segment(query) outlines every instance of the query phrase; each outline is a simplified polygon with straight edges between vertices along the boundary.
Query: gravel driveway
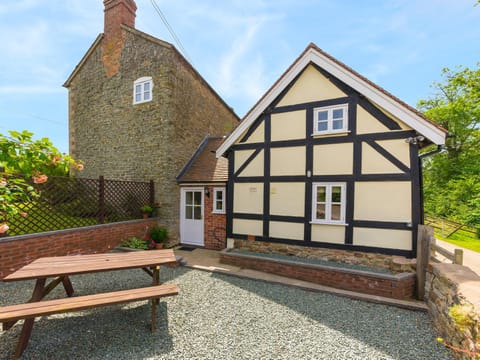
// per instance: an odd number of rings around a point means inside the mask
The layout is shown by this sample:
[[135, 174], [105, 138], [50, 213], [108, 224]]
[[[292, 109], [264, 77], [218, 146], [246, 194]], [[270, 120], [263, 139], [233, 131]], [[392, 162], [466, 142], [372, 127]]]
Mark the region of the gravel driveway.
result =
[[[452, 358], [445, 348], [437, 343], [427, 314], [358, 301], [323, 293], [311, 292], [291, 287], [195, 270], [182, 267], [174, 269], [161, 268], [161, 281], [178, 284], [180, 288], [180, 295], [160, 300], [156, 334], [149, 333], [150, 317], [150, 304], [145, 301], [41, 318], [36, 321], [30, 341], [22, 359], [240, 359], [432, 359], [439, 360]], [[146, 274], [138, 270], [130, 270], [72, 277], [72, 281], [77, 295], [145, 286], [152, 282]], [[0, 283], [0, 305], [24, 302], [32, 294], [33, 282]], [[0, 332], [0, 359], [11, 359], [22, 326], [18, 325], [6, 332]], [[63, 297], [63, 288], [59, 287], [48, 298]]]

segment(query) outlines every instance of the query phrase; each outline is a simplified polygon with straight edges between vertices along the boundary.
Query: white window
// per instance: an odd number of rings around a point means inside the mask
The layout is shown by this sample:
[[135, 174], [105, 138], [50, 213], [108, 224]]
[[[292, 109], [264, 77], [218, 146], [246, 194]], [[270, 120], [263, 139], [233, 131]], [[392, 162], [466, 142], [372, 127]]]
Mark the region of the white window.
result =
[[133, 90], [133, 104], [137, 104], [147, 102], [152, 100], [152, 96], [153, 82], [151, 77], [143, 77], [135, 80]]
[[225, 213], [225, 188], [214, 188], [213, 195], [213, 213]]
[[313, 183], [312, 200], [312, 223], [339, 224], [345, 224], [346, 187], [346, 183]]
[[347, 132], [348, 128], [348, 107], [347, 103], [342, 105], [339, 105], [323, 107], [314, 109], [314, 122], [313, 126], [314, 130], [314, 135], [321, 134], [325, 134], [343, 132]]

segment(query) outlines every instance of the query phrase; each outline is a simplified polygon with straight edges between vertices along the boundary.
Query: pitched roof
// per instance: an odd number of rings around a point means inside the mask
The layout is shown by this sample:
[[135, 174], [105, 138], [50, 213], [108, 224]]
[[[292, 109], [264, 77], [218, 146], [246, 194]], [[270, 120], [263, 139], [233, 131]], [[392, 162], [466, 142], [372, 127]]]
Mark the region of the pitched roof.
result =
[[196, 151], [177, 177], [177, 181], [180, 183], [185, 183], [190, 182], [194, 183], [201, 182], [226, 182], [228, 178], [228, 161], [225, 157], [216, 158], [215, 152], [225, 138], [219, 137], [214, 137], [206, 136]]
[[[195, 77], [205, 86], [209, 89], [214, 96], [218, 98], [233, 115], [239, 120], [240, 120], [238, 116], [234, 111], [210, 85], [185, 58], [176, 48], [173, 44], [167, 42], [124, 24], [120, 26], [125, 30], [153, 43], [173, 50], [179, 60], [190, 69]], [[101, 42], [104, 36], [103, 34], [99, 34], [93, 43], [79, 62], [74, 69], [63, 85], [64, 87], [68, 88], [73, 79], [83, 66], [90, 56]]]
[[426, 118], [423, 114], [346, 65], [322, 50], [311, 42], [302, 53], [271, 87], [247, 113], [240, 123], [223, 143], [217, 151], [217, 157], [222, 156], [238, 139], [242, 134], [263, 112], [303, 69], [312, 63], [320, 67], [363, 95], [375, 104], [389, 112], [423, 135], [432, 142], [438, 145], [444, 144], [447, 131], [437, 124]]

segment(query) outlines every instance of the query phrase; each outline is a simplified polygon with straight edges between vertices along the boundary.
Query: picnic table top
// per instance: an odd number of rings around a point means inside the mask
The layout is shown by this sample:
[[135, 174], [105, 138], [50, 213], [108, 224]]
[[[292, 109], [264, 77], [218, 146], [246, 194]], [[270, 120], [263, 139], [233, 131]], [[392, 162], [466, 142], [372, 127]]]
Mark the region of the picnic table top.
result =
[[108, 253], [85, 255], [76, 255], [39, 258], [17, 270], [4, 278], [5, 282], [12, 281], [25, 280], [87, 273], [135, 268], [140, 268], [165, 264], [172, 263], [176, 261], [174, 253], [172, 249], [165, 249], [163, 250], [157, 250], [141, 251], [118, 253]]

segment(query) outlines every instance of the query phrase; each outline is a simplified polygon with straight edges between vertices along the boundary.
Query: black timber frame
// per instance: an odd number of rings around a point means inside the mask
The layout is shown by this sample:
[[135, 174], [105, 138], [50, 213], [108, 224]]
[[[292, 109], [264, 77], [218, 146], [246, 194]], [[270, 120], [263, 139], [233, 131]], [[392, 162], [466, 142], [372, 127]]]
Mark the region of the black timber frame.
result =
[[[403, 139], [417, 135], [413, 130], [402, 130], [399, 124], [379, 109], [361, 94], [317, 66], [312, 65], [348, 96], [319, 101], [276, 107], [280, 101], [303, 72], [295, 78], [257, 119], [246, 132], [239, 142], [231, 147], [227, 154], [229, 161], [229, 177], [227, 189], [227, 238], [246, 239], [249, 234], [237, 234], [233, 232], [233, 218], [242, 219], [259, 220], [263, 222], [263, 236], [254, 236], [255, 241], [263, 241], [308, 246], [381, 253], [411, 257], [416, 257], [417, 228], [421, 220], [421, 210], [418, 206], [421, 200], [420, 181], [420, 169], [418, 165], [418, 149], [414, 144], [410, 144], [410, 167], [399, 160], [376, 141]], [[361, 181], [407, 181], [411, 183], [412, 204], [411, 223], [399, 222], [354, 220], [355, 183]], [[305, 163], [305, 170], [313, 173], [313, 145], [353, 143], [353, 166], [352, 173], [347, 175], [308, 175], [270, 176], [270, 150], [276, 148], [304, 146], [306, 150]], [[345, 236], [344, 245], [311, 241], [312, 187], [313, 182], [345, 182], [347, 187]], [[270, 186], [271, 182], [300, 182], [305, 184], [304, 216], [283, 216], [270, 214]], [[407, 250], [353, 245], [353, 227], [404, 230], [409, 230], [412, 234], [412, 250]], [[313, 137], [313, 110], [318, 107], [343, 104], [348, 103], [348, 134], [332, 137]], [[298, 110], [306, 110], [306, 133], [304, 139], [271, 141], [271, 114], [289, 112]], [[234, 185], [241, 183], [256, 182], [263, 183], [263, 214], [234, 213]], [[378, 174], [362, 174], [362, 143], [367, 144], [400, 170], [400, 173]], [[269, 221], [278, 221], [304, 224], [304, 240], [293, 240], [269, 237]], [[391, 131], [381, 133], [357, 134], [356, 124], [357, 114], [357, 104]], [[263, 176], [240, 176], [241, 173], [263, 149], [264, 159]], [[251, 150], [255, 152], [234, 172], [234, 154], [236, 150]], [[264, 126], [264, 143], [247, 143], [248, 139], [263, 122]]]

